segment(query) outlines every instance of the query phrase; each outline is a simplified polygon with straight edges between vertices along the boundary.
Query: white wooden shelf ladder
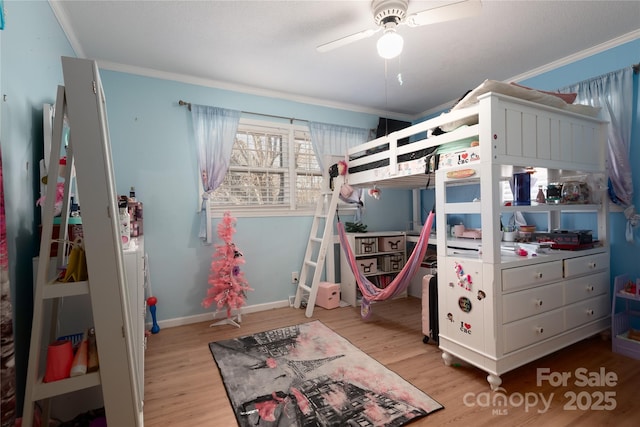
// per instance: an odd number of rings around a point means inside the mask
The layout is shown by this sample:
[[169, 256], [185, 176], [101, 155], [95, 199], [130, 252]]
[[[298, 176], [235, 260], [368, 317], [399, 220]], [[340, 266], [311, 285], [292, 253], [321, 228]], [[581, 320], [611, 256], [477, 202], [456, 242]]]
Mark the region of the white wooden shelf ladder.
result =
[[[119, 235], [119, 221], [104, 100], [96, 61], [62, 57], [62, 64], [65, 86], [58, 86], [50, 159], [47, 173], [48, 181], [45, 204], [42, 217], [42, 233], [34, 299], [33, 318], [22, 422], [22, 426], [33, 426], [36, 401], [44, 401], [42, 425], [48, 425], [50, 398], [96, 386], [101, 387], [108, 425], [127, 427], [142, 427], [142, 404], [136, 380], [132, 332], [132, 321], [129, 317], [128, 300], [121, 241]], [[98, 351], [99, 371], [44, 383], [41, 351], [56, 337], [57, 303], [60, 298], [89, 295]], [[68, 117], [71, 138], [67, 150], [67, 168], [64, 185], [64, 195], [59, 238], [66, 240], [72, 172], [74, 168], [78, 193], [82, 196], [82, 213], [83, 237], [89, 280], [65, 283], [57, 281], [50, 265], [56, 183], [61, 168], [57, 160], [61, 152], [64, 115]], [[64, 262], [65, 244], [58, 243], [58, 265]], [[52, 302], [52, 322], [45, 322], [44, 309]], [[49, 327], [49, 336], [43, 341], [44, 330]]]

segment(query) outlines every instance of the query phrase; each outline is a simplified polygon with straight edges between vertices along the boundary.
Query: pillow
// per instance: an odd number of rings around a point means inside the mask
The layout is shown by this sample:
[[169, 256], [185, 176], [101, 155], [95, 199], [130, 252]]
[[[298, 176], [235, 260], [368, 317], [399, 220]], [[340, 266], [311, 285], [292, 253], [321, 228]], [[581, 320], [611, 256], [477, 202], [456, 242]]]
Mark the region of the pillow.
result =
[[535, 89], [518, 84], [514, 82], [511, 82], [510, 84], [518, 87], [530, 90], [536, 90], [540, 92], [558, 97], [564, 101], [568, 104], [573, 104], [577, 96], [577, 93], [560, 93], [556, 92], [544, 91], [537, 89]]

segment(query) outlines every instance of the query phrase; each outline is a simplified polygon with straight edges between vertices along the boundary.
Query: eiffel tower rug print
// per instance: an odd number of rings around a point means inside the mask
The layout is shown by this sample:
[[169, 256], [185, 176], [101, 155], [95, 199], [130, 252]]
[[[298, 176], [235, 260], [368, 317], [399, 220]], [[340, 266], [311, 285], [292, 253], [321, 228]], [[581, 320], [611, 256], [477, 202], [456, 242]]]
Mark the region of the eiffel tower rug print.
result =
[[319, 321], [272, 330], [238, 338], [210, 343], [209, 347], [221, 373], [228, 396], [240, 426], [290, 427], [297, 426], [356, 426], [360, 427], [387, 426], [403, 426], [444, 407], [438, 402], [363, 352]]

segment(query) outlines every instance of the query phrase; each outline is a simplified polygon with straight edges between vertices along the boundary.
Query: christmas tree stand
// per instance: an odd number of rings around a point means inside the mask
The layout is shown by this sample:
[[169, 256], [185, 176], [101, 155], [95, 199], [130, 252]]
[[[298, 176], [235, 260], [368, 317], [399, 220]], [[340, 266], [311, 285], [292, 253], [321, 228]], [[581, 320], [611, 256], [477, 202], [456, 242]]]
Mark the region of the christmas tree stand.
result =
[[[210, 327], [226, 325], [231, 325], [240, 328], [241, 326], [240, 324], [242, 320], [241, 317], [241, 310], [239, 309], [238, 308], [237, 313], [235, 316], [229, 317], [213, 323], [209, 325]], [[215, 315], [214, 313], [214, 317], [215, 319]]]

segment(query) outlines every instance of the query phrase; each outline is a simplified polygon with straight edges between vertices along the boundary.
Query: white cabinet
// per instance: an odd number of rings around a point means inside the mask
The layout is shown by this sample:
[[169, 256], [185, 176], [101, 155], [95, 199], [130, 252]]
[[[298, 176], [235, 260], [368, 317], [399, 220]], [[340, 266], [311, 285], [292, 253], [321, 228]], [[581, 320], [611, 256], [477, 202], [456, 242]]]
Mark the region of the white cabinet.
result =
[[[359, 269], [376, 287], [383, 288], [387, 286], [404, 266], [406, 261], [406, 236], [404, 232], [391, 232], [347, 233], [347, 240], [353, 252]], [[354, 307], [359, 305], [362, 296], [343, 250], [341, 252], [340, 263], [341, 285], [341, 299]]]
[[[134, 348], [134, 355], [136, 366], [136, 375], [140, 392], [140, 400], [144, 399], [143, 389], [144, 383], [144, 352], [146, 347], [145, 328], [146, 303], [145, 296], [145, 271], [144, 242], [142, 236], [133, 240], [137, 243], [129, 249], [123, 251], [124, 266], [128, 292], [127, 291], [129, 313], [133, 330]], [[59, 305], [56, 325], [48, 325], [57, 329], [53, 333], [55, 337], [67, 336], [86, 332], [93, 324], [93, 318], [88, 290], [83, 290], [76, 294], [70, 291], [62, 293], [58, 296], [64, 297]], [[61, 419], [70, 419], [79, 413], [92, 409], [102, 404], [102, 397], [99, 389], [86, 390], [81, 394], [71, 394], [57, 397], [56, 404], [52, 405], [52, 415]], [[79, 376], [65, 380], [41, 385], [50, 389], [49, 394], [55, 395], [60, 388], [70, 387], [64, 383], [78, 380]], [[86, 282], [62, 283], [58, 286], [60, 290], [68, 290], [74, 287], [86, 286]], [[50, 258], [50, 271], [55, 272], [56, 258]], [[98, 375], [87, 375], [83, 380], [92, 386], [99, 384], [87, 382]], [[43, 318], [50, 319], [52, 307], [48, 306]], [[33, 262], [34, 272], [37, 272], [39, 257], [34, 257]], [[46, 346], [41, 353], [41, 360], [46, 361]], [[47, 327], [46, 334], [52, 333]], [[36, 279], [34, 274], [34, 289]]]
[[[462, 224], [474, 230], [473, 240], [438, 233], [439, 341], [445, 363], [449, 365], [456, 356], [488, 372], [487, 379], [494, 390], [500, 387], [502, 374], [606, 329], [609, 325], [609, 274], [608, 205], [595, 197], [590, 204], [539, 204], [535, 202], [525, 206], [508, 206], [503, 199], [503, 183], [511, 178], [514, 172], [527, 168], [544, 169], [551, 179], [559, 181], [570, 175], [604, 176], [605, 124], [598, 120], [536, 109], [518, 102], [490, 102], [481, 100], [478, 133], [480, 144], [479, 161], [440, 169], [436, 173], [436, 208], [438, 224]], [[510, 217], [517, 212], [538, 225], [537, 230], [545, 232], [567, 227], [576, 220], [592, 224], [594, 247], [578, 250], [550, 250], [535, 252], [529, 246], [526, 254], [517, 252], [518, 242], [502, 242], [501, 218]], [[590, 149], [565, 153], [561, 147], [581, 143], [577, 135], [589, 143]], [[559, 151], [562, 156], [546, 155], [551, 143], [551, 151]]]
[[146, 348], [145, 322], [146, 310], [145, 287], [146, 283], [145, 278], [145, 265], [144, 242], [143, 237], [133, 238], [131, 248], [123, 250], [125, 272], [127, 281], [129, 304], [129, 312], [133, 329], [134, 351], [134, 357], [136, 365], [136, 376], [141, 399], [144, 400], [144, 352]]

